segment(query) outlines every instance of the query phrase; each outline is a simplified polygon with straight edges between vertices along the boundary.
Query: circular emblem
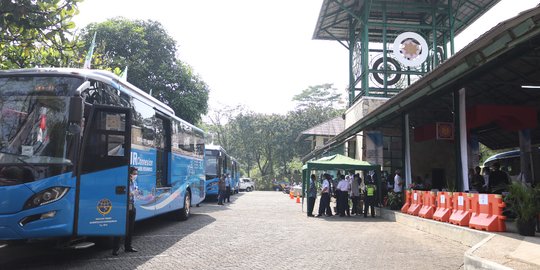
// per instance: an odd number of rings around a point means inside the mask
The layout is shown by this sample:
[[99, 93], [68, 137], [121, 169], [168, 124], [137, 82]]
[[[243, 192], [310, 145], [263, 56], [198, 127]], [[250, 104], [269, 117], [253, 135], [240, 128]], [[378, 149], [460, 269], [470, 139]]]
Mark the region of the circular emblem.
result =
[[429, 49], [427, 43], [423, 37], [416, 33], [410, 32], [405, 32], [397, 36], [394, 42], [393, 47], [393, 51], [395, 58], [405, 66], [414, 67], [421, 65], [427, 58]]
[[109, 214], [112, 209], [112, 204], [110, 200], [108, 199], [102, 199], [98, 202], [97, 207], [98, 212], [102, 215], [106, 215]]

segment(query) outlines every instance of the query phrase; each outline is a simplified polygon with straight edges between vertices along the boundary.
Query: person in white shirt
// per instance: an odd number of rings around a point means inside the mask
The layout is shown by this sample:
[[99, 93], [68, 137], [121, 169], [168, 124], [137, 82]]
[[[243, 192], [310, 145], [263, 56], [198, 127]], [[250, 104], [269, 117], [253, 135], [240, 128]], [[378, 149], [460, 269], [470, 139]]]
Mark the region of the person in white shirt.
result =
[[394, 192], [397, 193], [401, 193], [403, 189], [403, 181], [401, 176], [401, 172], [398, 168], [395, 172], [394, 183]]
[[331, 178], [329, 174], [324, 175], [325, 179], [323, 181], [321, 188], [322, 188], [321, 193], [321, 197], [319, 205], [319, 212], [317, 216], [317, 217], [321, 217], [326, 212], [327, 217], [328, 216], [332, 216], [332, 212], [330, 206], [330, 186], [329, 182]]
[[347, 216], [350, 216], [350, 212], [348, 204], [348, 195], [350, 188], [348, 177], [347, 175], [347, 178], [343, 175], [341, 175], [341, 179], [338, 184], [336, 189], [339, 190], [338, 195], [337, 202], [338, 212], [341, 217], [345, 216], [345, 213], [347, 213]]

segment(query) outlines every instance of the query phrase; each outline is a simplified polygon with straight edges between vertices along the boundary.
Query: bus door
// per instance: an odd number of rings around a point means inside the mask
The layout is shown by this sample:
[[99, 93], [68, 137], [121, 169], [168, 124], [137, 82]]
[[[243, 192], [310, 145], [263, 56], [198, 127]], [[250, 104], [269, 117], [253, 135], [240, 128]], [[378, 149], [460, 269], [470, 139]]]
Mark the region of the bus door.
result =
[[87, 118], [78, 172], [76, 209], [74, 231], [76, 235], [87, 236], [116, 236], [125, 235], [129, 187], [128, 171], [130, 162], [131, 142], [131, 113], [129, 109], [102, 105], [95, 105]]
[[[170, 195], [171, 191], [171, 181], [169, 176], [170, 172], [169, 167], [169, 157], [171, 150], [171, 122], [166, 116], [157, 111], [156, 110], [155, 124], [154, 122], [155, 132], [156, 158], [156, 197], [165, 197]], [[155, 213], [160, 214], [169, 211], [168, 206], [161, 204], [156, 204]]]

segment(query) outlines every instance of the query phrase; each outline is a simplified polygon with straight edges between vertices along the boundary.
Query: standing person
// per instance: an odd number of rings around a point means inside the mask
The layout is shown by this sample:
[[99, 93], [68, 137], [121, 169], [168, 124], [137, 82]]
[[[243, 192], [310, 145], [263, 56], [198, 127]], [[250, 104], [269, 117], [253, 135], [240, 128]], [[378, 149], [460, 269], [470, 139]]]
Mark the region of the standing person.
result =
[[350, 189], [350, 186], [348, 178], [349, 176], [345, 177], [344, 175], [341, 175], [341, 179], [338, 184], [337, 188], [338, 192], [338, 202], [339, 202], [338, 206], [339, 206], [338, 210], [341, 217], [345, 216], [346, 213], [350, 218], [350, 212], [348, 202], [348, 197]]
[[225, 198], [224, 203], [225, 201], [225, 200], [230, 203], [231, 185], [231, 179], [230, 174], [227, 174], [227, 176], [225, 180], [226, 191], [225, 192]]
[[489, 181], [490, 169], [489, 167], [484, 167], [482, 170], [482, 175], [484, 179], [484, 184], [483, 188], [485, 191], [489, 191], [488, 189], [489, 185]]
[[500, 170], [500, 162], [496, 162], [492, 165], [494, 170], [490, 172], [489, 177], [489, 192], [493, 193], [497, 193], [500, 194], [505, 191], [508, 191], [508, 186], [510, 182], [508, 175], [504, 172]]
[[351, 214], [353, 215], [357, 215], [361, 214], [361, 210], [359, 210], [360, 192], [360, 184], [361, 180], [358, 174], [355, 174], [351, 182], [351, 189], [350, 193], [352, 202], [352, 210]]
[[482, 175], [481, 174], [481, 168], [478, 166], [476, 166], [471, 180], [471, 189], [481, 193], [484, 192], [483, 185], [484, 187], [484, 179]]
[[313, 211], [317, 195], [317, 189], [315, 184], [316, 180], [316, 178], [315, 174], [312, 174], [310, 178], [309, 184], [307, 192], [308, 201], [307, 212], [307, 216], [309, 217], [313, 217]]
[[325, 211], [328, 216], [332, 216], [332, 212], [330, 208], [330, 186], [329, 182], [331, 178], [329, 174], [325, 174], [324, 179], [322, 184], [321, 197], [319, 207], [319, 212], [317, 216], [317, 217], [321, 217], [325, 213]]
[[[129, 195], [128, 206], [128, 221], [127, 219], [128, 224], [126, 234], [124, 241], [124, 248], [125, 252], [138, 252], [132, 245], [132, 235], [133, 235], [135, 219], [136, 215], [136, 211], [134, 203], [134, 197], [139, 194], [139, 190], [136, 181], [138, 174], [138, 169], [134, 167], [129, 167]], [[121, 237], [113, 237], [113, 245], [112, 256], [118, 256], [118, 252], [120, 248], [120, 241]]]
[[394, 187], [393, 189], [395, 193], [402, 193], [403, 187], [403, 180], [401, 176], [401, 172], [398, 168], [395, 172], [394, 181]]
[[223, 205], [226, 189], [225, 179], [226, 177], [224, 173], [219, 179], [218, 182], [218, 205]]
[[370, 178], [367, 185], [366, 186], [366, 193], [364, 207], [364, 217], [367, 217], [368, 209], [369, 207], [370, 209], [372, 218], [373, 217], [375, 217], [375, 211], [374, 207], [375, 201], [375, 196], [376, 186], [374, 185], [374, 181]]

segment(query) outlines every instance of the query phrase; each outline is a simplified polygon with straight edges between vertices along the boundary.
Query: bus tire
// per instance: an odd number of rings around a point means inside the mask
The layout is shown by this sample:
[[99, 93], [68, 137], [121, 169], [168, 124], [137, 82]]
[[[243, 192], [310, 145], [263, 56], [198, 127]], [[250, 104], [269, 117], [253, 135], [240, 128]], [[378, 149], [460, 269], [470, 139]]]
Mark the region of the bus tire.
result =
[[190, 215], [191, 209], [191, 195], [189, 191], [189, 189], [186, 193], [184, 200], [184, 208], [179, 209], [176, 215], [176, 219], [179, 221], [184, 221], [188, 219]]

